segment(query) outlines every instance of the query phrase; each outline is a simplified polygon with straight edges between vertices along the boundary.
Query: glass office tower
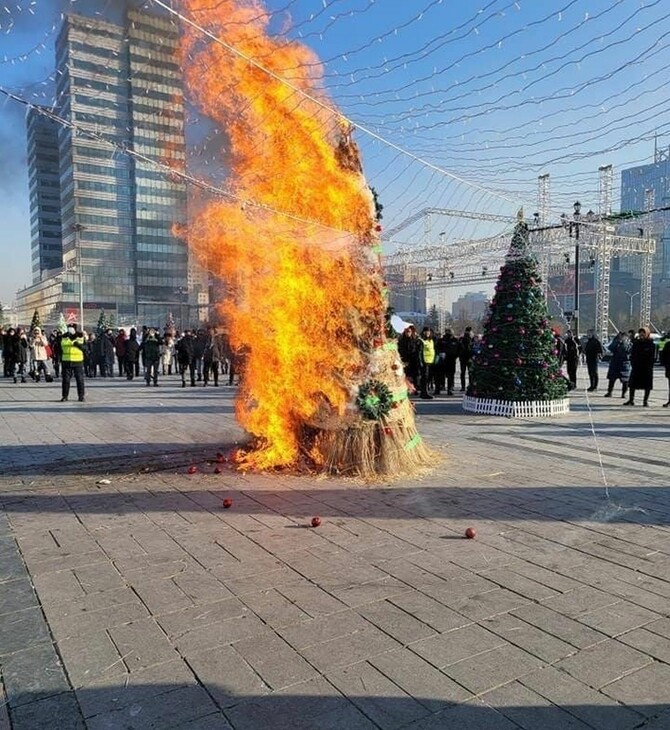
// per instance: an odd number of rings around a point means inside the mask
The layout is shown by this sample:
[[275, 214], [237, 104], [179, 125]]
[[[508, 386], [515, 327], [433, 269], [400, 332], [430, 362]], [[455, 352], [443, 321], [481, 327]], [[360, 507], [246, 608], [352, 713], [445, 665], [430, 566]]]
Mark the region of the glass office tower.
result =
[[[621, 211], [646, 211], [670, 205], [670, 149], [655, 149], [654, 162], [622, 170], [621, 175]], [[670, 281], [670, 225], [667, 225], [657, 240], [657, 248], [653, 264], [653, 277], [655, 281]], [[641, 273], [642, 262], [640, 256], [629, 256], [620, 258], [620, 268], [639, 277]], [[655, 215], [655, 219], [670, 223], [670, 216], [666, 211]]]
[[[118, 323], [163, 326], [170, 313], [180, 327], [197, 322], [207, 311], [207, 277], [190, 257], [185, 243], [175, 232], [186, 223], [186, 185], [142, 157], [182, 170], [185, 165], [184, 100], [178, 54], [178, 28], [169, 18], [129, 9], [122, 25], [74, 14], [66, 16], [56, 43], [57, 82], [55, 112], [75, 127], [60, 125], [57, 133], [60, 180], [63, 274], [61, 308], [65, 312], [79, 312], [80, 276], [83, 293], [85, 325], [96, 322], [100, 308], [115, 316]], [[136, 156], [123, 153], [124, 148], [137, 152]]]
[[51, 271], [62, 268], [61, 212], [58, 140], [59, 125], [47, 117], [37, 109], [30, 109], [27, 120], [27, 150], [29, 173], [29, 187], [31, 222], [31, 245], [32, 281], [37, 282]]

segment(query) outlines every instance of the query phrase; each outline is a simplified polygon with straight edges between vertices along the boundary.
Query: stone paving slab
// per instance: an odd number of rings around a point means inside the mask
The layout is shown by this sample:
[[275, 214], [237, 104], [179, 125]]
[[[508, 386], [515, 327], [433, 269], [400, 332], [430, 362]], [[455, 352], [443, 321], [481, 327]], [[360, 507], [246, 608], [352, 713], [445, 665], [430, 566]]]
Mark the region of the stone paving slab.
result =
[[[572, 414], [554, 421], [510, 421], [463, 414], [455, 398], [417, 404], [419, 427], [437, 454], [435, 471], [418, 479], [373, 484], [283, 475], [213, 474], [213, 455], [244, 440], [233, 420], [232, 389], [193, 389], [186, 398], [174, 379], [155, 391], [120, 380], [90, 382], [87, 404], [57, 404], [57, 387], [0, 385], [0, 664], [6, 708], [1, 730], [185, 728], [189, 730], [428, 728], [609, 730], [670, 729], [670, 469], [666, 460], [670, 415], [655, 392], [650, 409], [621, 409], [618, 403], [574, 393]], [[323, 518], [319, 530], [305, 527], [316, 513]], [[462, 539], [466, 526], [477, 528], [477, 540]], [[224, 495], [235, 500], [232, 510], [221, 509]], [[184, 473], [191, 462], [200, 466], [198, 475]]]

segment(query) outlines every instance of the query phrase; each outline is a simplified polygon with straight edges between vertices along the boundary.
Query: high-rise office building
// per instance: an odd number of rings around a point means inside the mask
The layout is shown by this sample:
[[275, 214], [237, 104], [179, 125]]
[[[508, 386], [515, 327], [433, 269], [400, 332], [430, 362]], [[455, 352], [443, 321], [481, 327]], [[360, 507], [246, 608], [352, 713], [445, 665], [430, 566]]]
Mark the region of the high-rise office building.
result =
[[[647, 211], [664, 207], [670, 204], [670, 148], [661, 149], [656, 146], [653, 163], [623, 169], [621, 175], [621, 211]], [[656, 216], [665, 220], [666, 226], [657, 240], [657, 247], [652, 269], [654, 285], [670, 281], [670, 216], [666, 213], [660, 213]], [[640, 256], [629, 256], [620, 258], [620, 269], [634, 274], [639, 278], [641, 274], [642, 261]]]
[[58, 149], [58, 124], [36, 109], [30, 109], [27, 120], [27, 143], [31, 224], [31, 244], [32, 278], [33, 282], [39, 281], [46, 272], [58, 270], [62, 267], [62, 243], [59, 158]]
[[[80, 287], [87, 326], [97, 319], [100, 308], [116, 316], [119, 323], [149, 323], [161, 326], [170, 312], [181, 327], [198, 319], [207, 306], [207, 279], [175, 231], [186, 222], [187, 187], [179, 178], [170, 178], [150, 160], [182, 170], [185, 163], [184, 100], [178, 54], [178, 29], [169, 18], [129, 9], [123, 26], [78, 15], [67, 15], [56, 42], [57, 85], [55, 111], [72, 126], [61, 125], [57, 135], [60, 172], [63, 265], [61, 301], [53, 299], [58, 288], [46, 280], [20, 293], [26, 311], [38, 305], [38, 288], [49, 294], [43, 317], [49, 318], [53, 309], [78, 312]], [[126, 147], [137, 155], [123, 154]]]

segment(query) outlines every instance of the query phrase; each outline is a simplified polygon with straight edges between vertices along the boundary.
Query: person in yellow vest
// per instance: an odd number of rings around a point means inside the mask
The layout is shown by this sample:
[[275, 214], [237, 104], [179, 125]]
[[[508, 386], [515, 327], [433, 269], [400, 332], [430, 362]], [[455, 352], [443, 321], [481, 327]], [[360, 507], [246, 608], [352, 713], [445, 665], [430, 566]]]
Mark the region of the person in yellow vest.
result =
[[428, 327], [424, 327], [420, 339], [419, 357], [420, 359], [420, 387], [422, 399], [431, 399], [434, 397], [428, 393], [428, 386], [433, 376], [433, 370], [436, 360], [436, 352], [434, 336], [432, 330]]
[[62, 393], [61, 402], [68, 402], [71, 381], [73, 374], [76, 382], [79, 402], [84, 402], [85, 398], [84, 373], [84, 358], [85, 340], [83, 332], [78, 331], [76, 324], [69, 324], [66, 333], [61, 340], [62, 356]]

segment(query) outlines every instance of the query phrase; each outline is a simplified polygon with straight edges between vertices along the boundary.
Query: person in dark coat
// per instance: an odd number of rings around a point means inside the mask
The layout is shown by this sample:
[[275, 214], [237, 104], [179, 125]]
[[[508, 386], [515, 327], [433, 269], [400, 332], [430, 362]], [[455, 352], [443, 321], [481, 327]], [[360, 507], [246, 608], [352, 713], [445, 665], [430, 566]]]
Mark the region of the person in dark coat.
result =
[[125, 363], [127, 337], [124, 329], [120, 329], [115, 341], [115, 350], [118, 362], [119, 376], [127, 375]]
[[628, 389], [631, 371], [631, 359], [632, 343], [627, 333], [620, 331], [611, 342], [608, 347], [612, 355], [607, 372], [608, 389], [604, 397], [611, 397], [616, 380], [620, 380], [622, 384], [621, 398], [625, 397]]
[[111, 329], [107, 329], [105, 333], [101, 336], [103, 357], [101, 364], [101, 373], [102, 377], [113, 377], [113, 372], [115, 357], [115, 340]]
[[597, 390], [599, 381], [598, 368], [599, 361], [604, 353], [603, 347], [600, 341], [596, 336], [594, 330], [588, 330], [588, 338], [583, 348], [586, 359], [587, 368], [590, 382], [590, 387], [587, 389], [589, 393]]
[[197, 382], [202, 380], [203, 365], [204, 353], [208, 338], [207, 334], [204, 330], [200, 329], [194, 337], [193, 346], [194, 360], [197, 377]]
[[212, 374], [215, 388], [219, 386], [219, 372], [220, 364], [224, 358], [224, 344], [221, 337], [217, 332], [216, 328], [212, 327], [209, 331], [203, 355], [203, 385], [207, 386], [210, 379], [210, 373]]
[[470, 366], [474, 355], [474, 339], [471, 327], [466, 327], [463, 335], [459, 341], [458, 359], [460, 364], [460, 372], [461, 392], [464, 392], [466, 387], [466, 375], [469, 377]]
[[140, 348], [142, 355], [145, 371], [146, 386], [149, 386], [152, 379], [155, 387], [158, 387], [158, 371], [160, 359], [161, 339], [158, 331], [154, 328], [150, 328], [143, 338]]
[[453, 334], [452, 329], [446, 329], [442, 337], [437, 341], [436, 346], [438, 357], [435, 367], [435, 395], [438, 395], [446, 385], [448, 397], [454, 395], [456, 364], [460, 354], [460, 346], [459, 341]]
[[137, 340], [137, 333], [135, 328], [132, 328], [128, 339], [125, 343], [125, 358], [124, 358], [127, 380], [133, 380], [139, 360], [139, 354], [140, 346]]
[[633, 342], [631, 356], [631, 370], [629, 400], [623, 405], [635, 406], [635, 390], [644, 390], [643, 406], [649, 407], [648, 401], [650, 393], [653, 388], [653, 371], [656, 352], [654, 343], [650, 336], [649, 328], [644, 327], [639, 330], [637, 339]]
[[419, 391], [419, 353], [420, 341], [418, 337], [414, 326], [412, 324], [404, 330], [398, 341], [398, 351], [403, 364], [405, 377], [413, 384], [416, 391]]
[[668, 401], [662, 405], [664, 407], [670, 407], [670, 346], [666, 343], [660, 351], [660, 355], [659, 355], [661, 364], [665, 367], [665, 376], [668, 381]]
[[[21, 373], [21, 341], [18, 332], [11, 326], [7, 331], [3, 343], [3, 354], [8, 376], [13, 378], [13, 382], [17, 383], [17, 368], [20, 375]], [[21, 382], [25, 382], [25, 378], [22, 374]]]
[[568, 376], [569, 386], [571, 390], [577, 388], [577, 370], [579, 365], [580, 355], [580, 344], [569, 329], [563, 343], [563, 352]]
[[186, 387], [185, 374], [187, 369], [189, 370], [191, 387], [195, 387], [196, 383], [195, 376], [196, 370], [195, 355], [194, 353], [195, 337], [190, 330], [186, 330], [182, 338], [177, 342], [176, 347], [177, 362], [179, 367], [179, 371], [182, 381], [182, 388]]

